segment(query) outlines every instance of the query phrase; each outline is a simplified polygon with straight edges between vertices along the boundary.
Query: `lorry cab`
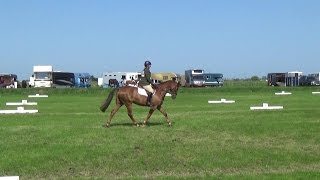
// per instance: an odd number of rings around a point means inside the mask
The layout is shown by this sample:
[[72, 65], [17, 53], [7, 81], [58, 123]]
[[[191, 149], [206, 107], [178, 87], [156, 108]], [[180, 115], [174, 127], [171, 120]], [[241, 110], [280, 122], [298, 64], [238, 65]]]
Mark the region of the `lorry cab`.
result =
[[[34, 87], [52, 87], [52, 74], [53, 70], [52, 66], [48, 65], [43, 65], [45, 66], [39, 65], [41, 66], [34, 66], [33, 69], [33, 78], [32, 78], [34, 83]], [[31, 77], [30, 80], [31, 82]]]
[[90, 78], [90, 74], [88, 73], [74, 73], [75, 85], [75, 87], [81, 87], [86, 88], [91, 87]]

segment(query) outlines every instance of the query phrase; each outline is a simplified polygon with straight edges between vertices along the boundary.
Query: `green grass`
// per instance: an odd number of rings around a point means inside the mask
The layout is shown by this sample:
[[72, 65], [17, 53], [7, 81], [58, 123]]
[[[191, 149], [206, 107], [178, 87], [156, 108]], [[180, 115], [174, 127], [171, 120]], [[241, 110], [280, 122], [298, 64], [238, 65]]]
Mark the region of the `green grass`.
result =
[[[38, 102], [39, 114], [0, 115], [0, 176], [20, 176], [20, 179], [197, 179], [201, 178], [206, 179], [220, 178], [227, 179], [320, 179], [320, 95], [311, 95], [311, 91], [319, 91], [319, 87], [268, 87], [247, 82], [243, 84], [234, 84], [220, 88], [181, 88], [176, 100], [166, 97], [164, 106], [173, 123], [173, 127], [168, 127], [163, 116], [160, 112], [155, 112], [151, 118], [149, 126], [145, 127], [133, 127], [124, 107], [120, 109], [113, 119], [111, 127], [106, 129], [102, 127], [114, 103], [109, 108], [106, 113], [101, 113], [98, 108], [107, 96], [109, 89], [36, 89], [0, 90], [0, 109], [11, 109], [5, 106], [5, 102], [25, 99]], [[264, 101], [272, 105], [284, 105], [284, 110], [260, 111], [250, 111], [249, 107], [255, 105], [261, 105]], [[133, 111], [136, 119], [141, 123], [149, 109], [135, 105]], [[222, 98], [236, 100], [236, 104], [208, 104], [207, 101]], [[39, 92], [49, 94], [49, 98], [26, 98], [28, 94], [33, 94]], [[274, 93], [283, 90], [293, 92], [291, 96], [275, 96]]]

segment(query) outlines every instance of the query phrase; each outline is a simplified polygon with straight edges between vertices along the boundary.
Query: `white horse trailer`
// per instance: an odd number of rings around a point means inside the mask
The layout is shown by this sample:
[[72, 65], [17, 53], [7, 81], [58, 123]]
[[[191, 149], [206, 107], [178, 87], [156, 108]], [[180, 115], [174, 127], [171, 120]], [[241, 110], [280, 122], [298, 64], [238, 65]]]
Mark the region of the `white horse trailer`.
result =
[[299, 82], [301, 77], [303, 73], [304, 72], [297, 71], [293, 71], [291, 72], [287, 72], [285, 75], [285, 82], [286, 86], [299, 86]]
[[138, 80], [141, 74], [140, 72], [104, 72], [102, 75], [102, 86], [105, 87], [110, 87], [109, 80], [111, 79], [115, 79], [119, 82], [119, 86], [123, 86], [127, 80]]

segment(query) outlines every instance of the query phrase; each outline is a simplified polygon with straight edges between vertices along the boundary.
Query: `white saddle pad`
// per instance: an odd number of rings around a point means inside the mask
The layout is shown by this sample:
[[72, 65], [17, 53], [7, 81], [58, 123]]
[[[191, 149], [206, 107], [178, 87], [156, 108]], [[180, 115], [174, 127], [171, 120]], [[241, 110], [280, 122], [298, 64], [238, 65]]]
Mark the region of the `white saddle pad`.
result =
[[148, 96], [146, 90], [142, 88], [138, 87], [138, 92], [139, 94], [144, 96]]

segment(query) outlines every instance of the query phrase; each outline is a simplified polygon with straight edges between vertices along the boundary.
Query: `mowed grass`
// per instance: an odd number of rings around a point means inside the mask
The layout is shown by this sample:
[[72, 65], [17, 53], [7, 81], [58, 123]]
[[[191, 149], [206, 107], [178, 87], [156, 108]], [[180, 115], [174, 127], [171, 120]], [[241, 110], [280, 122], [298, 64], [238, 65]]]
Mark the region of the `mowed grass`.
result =
[[[113, 119], [111, 128], [102, 128], [114, 104], [114, 101], [105, 113], [101, 113], [98, 109], [110, 90], [50, 90], [43, 92], [49, 94], [49, 98], [26, 98], [30, 90], [1, 90], [0, 109], [14, 109], [6, 106], [5, 102], [20, 101], [24, 99], [38, 102], [38, 106], [25, 108], [39, 108], [39, 114], [0, 115], [0, 176], [20, 176], [20, 179], [197, 179], [201, 178], [206, 179], [218, 178], [237, 179], [320, 179], [320, 95], [312, 95], [311, 91], [319, 91], [318, 87], [299, 88], [281, 88], [258, 86], [251, 86], [239, 87], [235, 86], [216, 88], [191, 89], [183, 88], [179, 91], [176, 101], [166, 96], [164, 106], [173, 124], [172, 128], [168, 127], [162, 114], [157, 111], [153, 114], [147, 127], [133, 127], [124, 106], [120, 109]], [[284, 105], [284, 110], [254, 111], [249, 110], [249, 106], [261, 106], [263, 102], [273, 105]], [[134, 106], [133, 112], [136, 119], [140, 122], [145, 118], [149, 108]], [[236, 100], [236, 104], [208, 104], [207, 100], [218, 100], [222, 98]], [[275, 96], [274, 93], [282, 90], [293, 92], [291, 96]]]

